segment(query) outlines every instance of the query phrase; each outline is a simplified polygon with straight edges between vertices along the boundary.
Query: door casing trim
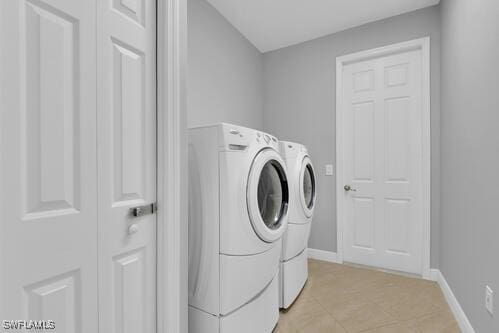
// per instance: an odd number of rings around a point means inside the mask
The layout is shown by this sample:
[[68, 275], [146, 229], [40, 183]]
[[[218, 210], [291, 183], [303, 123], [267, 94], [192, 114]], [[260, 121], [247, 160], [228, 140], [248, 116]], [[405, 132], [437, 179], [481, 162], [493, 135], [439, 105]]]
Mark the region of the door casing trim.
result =
[[337, 247], [337, 261], [343, 263], [344, 208], [345, 203], [342, 184], [345, 184], [344, 175], [343, 156], [344, 152], [343, 131], [342, 125], [343, 121], [343, 96], [342, 91], [343, 77], [343, 69], [345, 65], [365, 60], [413, 50], [421, 50], [422, 58], [422, 160], [422, 221], [423, 225], [422, 236], [422, 269], [421, 274], [423, 278], [430, 279], [431, 241], [431, 213], [430, 209], [431, 201], [431, 166], [430, 162], [431, 150], [430, 105], [430, 36], [417, 39], [341, 56], [336, 58], [336, 155], [336, 195]]
[[158, 204], [157, 219], [157, 295], [156, 320], [158, 333], [188, 333], [188, 294], [187, 290], [188, 266], [188, 239], [187, 154], [186, 82], [187, 33], [186, 0], [157, 0], [157, 121], [157, 200]]

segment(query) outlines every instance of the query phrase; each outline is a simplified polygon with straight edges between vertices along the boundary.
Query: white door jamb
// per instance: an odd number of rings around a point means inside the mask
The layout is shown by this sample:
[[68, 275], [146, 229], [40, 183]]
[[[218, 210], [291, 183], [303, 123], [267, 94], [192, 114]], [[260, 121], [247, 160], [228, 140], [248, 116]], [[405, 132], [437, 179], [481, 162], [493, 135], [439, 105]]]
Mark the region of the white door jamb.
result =
[[188, 214], [187, 199], [187, 129], [185, 83], [187, 49], [186, 28], [186, 0], [157, 0], [157, 100], [158, 138], [157, 199], [158, 203], [157, 228], [157, 333], [187, 333], [188, 296], [187, 291], [188, 247], [187, 218]]

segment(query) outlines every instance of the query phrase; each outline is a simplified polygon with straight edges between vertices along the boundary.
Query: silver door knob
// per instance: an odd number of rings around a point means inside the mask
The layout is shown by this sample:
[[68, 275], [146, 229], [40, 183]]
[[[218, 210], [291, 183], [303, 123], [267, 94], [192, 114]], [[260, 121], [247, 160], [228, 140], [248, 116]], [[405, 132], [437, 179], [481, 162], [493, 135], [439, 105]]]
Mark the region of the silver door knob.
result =
[[345, 191], [357, 191], [357, 189], [350, 188], [352, 187], [349, 185], [345, 185], [344, 188]]

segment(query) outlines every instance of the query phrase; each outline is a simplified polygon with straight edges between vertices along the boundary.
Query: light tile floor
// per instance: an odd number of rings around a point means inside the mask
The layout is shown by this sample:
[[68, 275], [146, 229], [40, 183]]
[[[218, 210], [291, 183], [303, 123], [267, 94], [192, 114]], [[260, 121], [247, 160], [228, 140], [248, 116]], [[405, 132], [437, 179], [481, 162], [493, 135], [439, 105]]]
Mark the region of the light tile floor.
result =
[[413, 333], [417, 332], [432, 333], [452, 333], [460, 331], [438, 285], [434, 282], [363, 268], [336, 264], [314, 260], [309, 260], [309, 280], [295, 303], [286, 311], [281, 311], [278, 325], [274, 331], [276, 333], [334, 333], [356, 332], [377, 333]]

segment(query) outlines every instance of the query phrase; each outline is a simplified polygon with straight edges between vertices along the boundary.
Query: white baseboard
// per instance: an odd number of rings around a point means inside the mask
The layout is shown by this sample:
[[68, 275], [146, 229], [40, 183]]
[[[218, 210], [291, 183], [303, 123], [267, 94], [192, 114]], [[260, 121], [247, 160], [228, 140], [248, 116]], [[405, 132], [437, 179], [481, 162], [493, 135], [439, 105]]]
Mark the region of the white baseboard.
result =
[[440, 270], [436, 269], [430, 269], [430, 276], [432, 280], [436, 281], [439, 285], [451, 310], [455, 317], [462, 332], [467, 333], [475, 333], [475, 331], [471, 325], [466, 315], [443, 275]]
[[326, 251], [317, 249], [308, 248], [307, 250], [308, 254], [308, 258], [325, 261], [334, 263], [338, 263], [337, 257], [337, 253], [335, 252]]

